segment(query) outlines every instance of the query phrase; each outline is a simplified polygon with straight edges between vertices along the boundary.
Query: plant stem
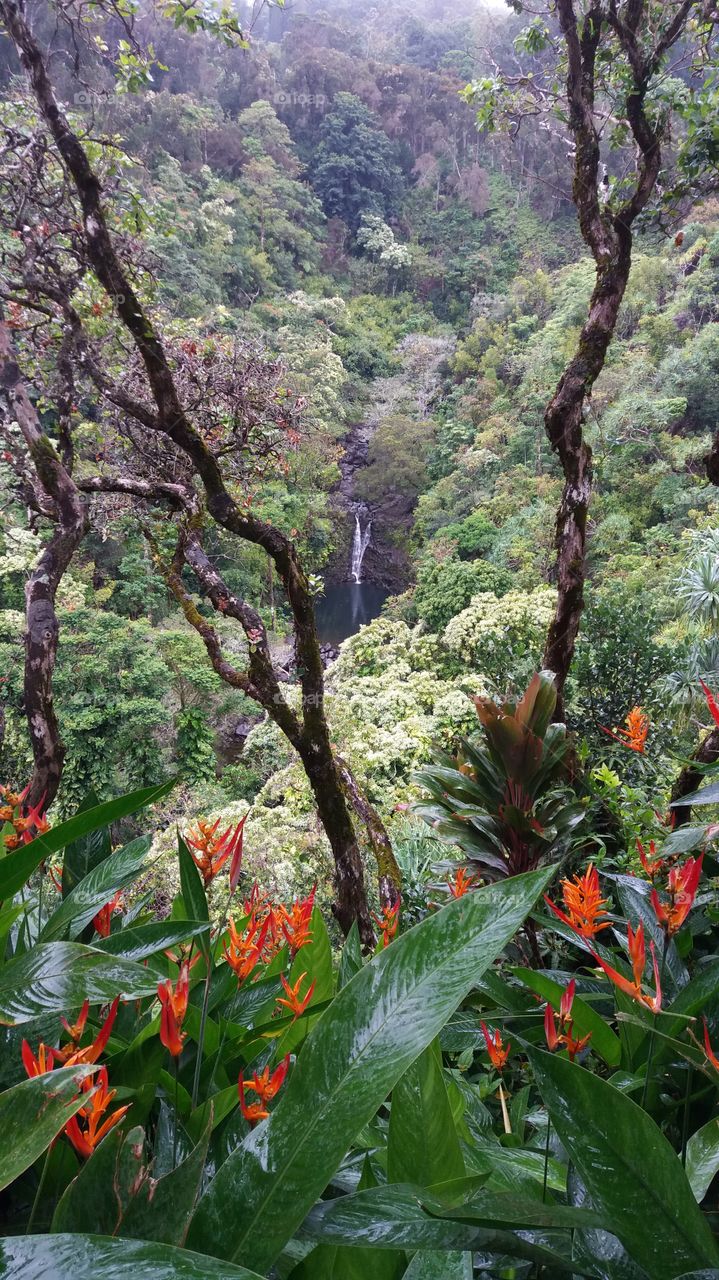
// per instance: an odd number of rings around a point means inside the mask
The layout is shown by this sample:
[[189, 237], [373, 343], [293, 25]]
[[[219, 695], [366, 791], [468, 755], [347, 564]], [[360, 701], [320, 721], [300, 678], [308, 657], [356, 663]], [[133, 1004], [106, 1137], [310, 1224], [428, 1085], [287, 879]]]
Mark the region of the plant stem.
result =
[[502, 1083], [499, 1084], [499, 1097], [503, 1116], [504, 1128], [506, 1134], [512, 1134], [512, 1129], [510, 1119], [506, 1103], [505, 1093]]
[[40, 1177], [33, 1202], [27, 1225], [26, 1234], [32, 1234], [32, 1230], [36, 1214], [44, 1186], [48, 1169], [51, 1146], [49, 1146], [46, 1152]]
[[542, 1201], [545, 1202], [546, 1198], [548, 1178], [548, 1164], [550, 1148], [551, 1122], [548, 1111], [547, 1114], [547, 1127], [545, 1144]]
[[[654, 1051], [657, 1014], [656, 1012], [653, 1017], [648, 1050], [645, 1077], [641, 1101], [641, 1106], [644, 1110], [647, 1097]], [[664, 985], [666, 962], [669, 943], [669, 934], [665, 932], [662, 953], [662, 957], [660, 971], [660, 986], [663, 990]]]
[[179, 1061], [178, 1057], [173, 1057], [174, 1067], [175, 1084], [174, 1099], [173, 1134], [173, 1155], [172, 1164], [173, 1172], [176, 1167], [177, 1161], [178, 1127], [178, 1091]]
[[[193, 1081], [192, 1098], [192, 1110], [196, 1108], [198, 1101], [200, 1077], [202, 1065], [205, 1033], [208, 1011], [211, 979], [214, 961], [212, 943], [208, 946], [207, 967], [197, 1049], [197, 1056]], [[222, 937], [227, 921], [234, 890], [231, 889], [217, 934], [218, 940]]]
[[42, 927], [43, 890], [44, 888], [45, 877], [41, 867], [40, 876], [40, 883], [38, 895], [38, 917], [36, 942], [40, 942], [40, 935]]
[[693, 1068], [690, 1064], [687, 1068], [687, 1076], [684, 1099], [683, 1112], [682, 1137], [682, 1145], [681, 1156], [682, 1166], [686, 1166], [686, 1159], [688, 1135], [689, 1115], [689, 1107], [693, 1077]]

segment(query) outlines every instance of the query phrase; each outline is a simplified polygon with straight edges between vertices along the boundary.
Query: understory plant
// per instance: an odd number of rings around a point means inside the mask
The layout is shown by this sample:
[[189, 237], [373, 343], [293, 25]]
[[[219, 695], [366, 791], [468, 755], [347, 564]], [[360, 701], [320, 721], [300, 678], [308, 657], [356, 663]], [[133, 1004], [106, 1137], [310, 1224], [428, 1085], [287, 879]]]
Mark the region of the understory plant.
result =
[[[476, 1276], [578, 1276], [669, 1280], [719, 1268], [712, 1216], [712, 1181], [719, 1168], [719, 962], [713, 954], [712, 826], [686, 828], [637, 851], [637, 877], [584, 867], [555, 886], [557, 863], [482, 883], [461, 866], [436, 907], [415, 925], [399, 899], [377, 919], [379, 942], [373, 956], [363, 956], [355, 926], [338, 954], [312, 893], [291, 903], [272, 901], [243, 871], [244, 827], [203, 822], [177, 836], [180, 888], [165, 919], [155, 919], [132, 885], [146, 870], [149, 836], [115, 849], [110, 832], [131, 815], [151, 823], [150, 806], [169, 789], [158, 786], [103, 804], [92, 803], [55, 828], [21, 796], [4, 789], [0, 817], [0, 988], [1, 1061], [0, 1277], [220, 1278], [291, 1280], [469, 1280]], [[498, 761], [550, 779], [567, 743], [550, 728], [551, 699], [541, 679], [512, 710], [485, 707], [488, 767], [499, 773]], [[514, 939], [531, 914], [539, 931], [539, 967], [519, 966]], [[208, 908], [208, 891], [224, 905], [215, 926]]]

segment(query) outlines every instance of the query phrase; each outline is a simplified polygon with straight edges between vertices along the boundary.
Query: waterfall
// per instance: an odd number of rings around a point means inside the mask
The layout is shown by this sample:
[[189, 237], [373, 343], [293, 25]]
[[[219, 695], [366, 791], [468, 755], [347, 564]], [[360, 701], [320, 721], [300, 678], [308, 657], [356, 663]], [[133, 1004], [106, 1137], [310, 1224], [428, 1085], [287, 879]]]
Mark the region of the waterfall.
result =
[[350, 576], [358, 585], [361, 581], [361, 573], [364, 556], [370, 541], [372, 524], [370, 519], [363, 532], [358, 512], [355, 517], [355, 528], [350, 565]]

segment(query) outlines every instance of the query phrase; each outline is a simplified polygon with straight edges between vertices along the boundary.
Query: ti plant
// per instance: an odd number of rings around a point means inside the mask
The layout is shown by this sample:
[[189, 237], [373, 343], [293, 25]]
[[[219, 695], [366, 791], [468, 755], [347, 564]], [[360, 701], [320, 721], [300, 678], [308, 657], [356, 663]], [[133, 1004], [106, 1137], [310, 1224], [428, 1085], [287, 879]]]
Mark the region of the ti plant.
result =
[[432, 826], [436, 835], [460, 848], [484, 881], [493, 881], [535, 868], [550, 857], [558, 859], [567, 849], [572, 833], [585, 816], [584, 806], [570, 799], [565, 785], [569, 747], [565, 724], [550, 723], [557, 702], [553, 678], [545, 672], [535, 674], [521, 700], [498, 705], [488, 698], [474, 698], [482, 733], [473, 739], [461, 739], [454, 755], [436, 751], [433, 764], [415, 774], [415, 781], [428, 797], [416, 805], [414, 810]]

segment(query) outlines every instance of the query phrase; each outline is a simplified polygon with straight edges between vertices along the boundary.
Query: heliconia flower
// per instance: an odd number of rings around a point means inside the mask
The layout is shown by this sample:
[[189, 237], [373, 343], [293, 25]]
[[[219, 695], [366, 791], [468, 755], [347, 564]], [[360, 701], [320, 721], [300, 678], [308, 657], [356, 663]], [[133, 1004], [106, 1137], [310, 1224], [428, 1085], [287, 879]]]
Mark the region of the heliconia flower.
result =
[[278, 1006], [285, 1006], [289, 1012], [293, 1013], [293, 1021], [303, 1014], [310, 1002], [316, 986], [316, 980], [312, 981], [308, 990], [304, 996], [300, 996], [300, 988], [307, 975], [304, 971], [292, 987], [284, 976], [280, 976], [287, 998], [278, 997], [276, 1002]]
[[[271, 1075], [270, 1069], [267, 1065], [260, 1074], [253, 1073], [251, 1080], [245, 1080], [241, 1071], [238, 1080], [238, 1093], [242, 1114], [249, 1123], [253, 1124], [269, 1115], [264, 1105], [275, 1097], [285, 1080], [290, 1062], [289, 1052]], [[251, 1090], [257, 1094], [257, 1102], [248, 1104], [245, 1098], [245, 1089]]]
[[668, 883], [669, 902], [663, 904], [654, 888], [651, 894], [651, 902], [658, 920], [669, 937], [677, 933], [685, 921], [694, 902], [702, 869], [703, 853], [697, 859], [690, 858], [680, 867], [675, 867], [669, 872]]
[[452, 877], [447, 880], [447, 885], [450, 893], [453, 898], [459, 898], [464, 895], [476, 885], [476, 877], [470, 874], [464, 867], [457, 869]]
[[656, 876], [665, 868], [665, 860], [660, 857], [656, 857], [656, 844], [654, 840], [649, 841], [649, 855], [648, 857], [641, 841], [637, 838], [636, 845], [642, 866], [649, 880], [653, 881]]
[[572, 882], [565, 878], [561, 882], [566, 913], [561, 910], [548, 896], [544, 895], [545, 901], [556, 916], [584, 939], [592, 939], [602, 930], [609, 927], [611, 922], [602, 918], [606, 915], [604, 908], [608, 900], [601, 897], [598, 872], [591, 863], [582, 876], [575, 876]]
[[185, 965], [189, 972], [198, 963], [201, 958], [199, 950], [192, 955], [193, 943], [185, 943], [178, 946], [177, 950], [167, 949], [163, 952], [165, 956], [180, 968]]
[[655, 1013], [660, 1012], [662, 997], [659, 971], [654, 944], [650, 942], [655, 984], [655, 997], [642, 993], [642, 983], [646, 961], [646, 953], [643, 924], [639, 922], [636, 932], [628, 924], [628, 948], [633, 971], [633, 983], [593, 952], [594, 958], [610, 979], [618, 988], [634, 999], [643, 1004]]
[[86, 999], [82, 1006], [76, 1022], [71, 1025], [63, 1015], [61, 1018], [61, 1022], [70, 1037], [70, 1039], [76, 1046], [82, 1037], [86, 1024], [89, 1011], [89, 999]]
[[550, 1003], [546, 1005], [544, 1022], [546, 1041], [551, 1052], [564, 1045], [571, 1061], [584, 1049], [591, 1039], [591, 1032], [580, 1038], [575, 1038], [573, 1034], [573, 1021], [571, 1013], [577, 983], [572, 979], [561, 997], [559, 1014], [561, 1033], [557, 1032], [554, 1009]]
[[546, 1041], [550, 1052], [554, 1052], [562, 1044], [562, 1036], [558, 1034], [555, 1020], [555, 1016], [553, 1006], [548, 1002], [545, 1007], [544, 1022], [544, 1028]]
[[705, 1016], [703, 1020], [704, 1032], [704, 1044], [706, 1056], [708, 1060], [715, 1069], [719, 1072], [719, 1059], [713, 1050], [710, 1042], [707, 1021]]
[[[71, 1044], [56, 1052], [56, 1056], [67, 1065], [91, 1064], [96, 1062], [107, 1046], [117, 1014], [119, 1003], [119, 995], [113, 1001], [98, 1034], [91, 1044], [82, 1049], [77, 1047], [77, 1042], [81, 1038], [87, 1016], [84, 1005], [77, 1023], [71, 1029], [63, 1018], [64, 1024], [70, 1033], [72, 1040]], [[82, 1028], [78, 1035], [74, 1035], [82, 1020]], [[83, 1021], [83, 1011], [85, 1016]]]
[[397, 934], [399, 922], [399, 914], [401, 902], [399, 893], [393, 905], [383, 907], [381, 916], [374, 915], [374, 919], [378, 927], [382, 940], [383, 948], [387, 947]]
[[50, 880], [57, 892], [62, 892], [62, 868], [55, 865], [48, 866], [48, 876]]
[[21, 1047], [21, 1057], [27, 1076], [31, 1078], [42, 1075], [53, 1070], [56, 1057], [56, 1051], [42, 1043], [38, 1045], [37, 1056], [32, 1050], [27, 1040], [23, 1039]]
[[116, 1094], [116, 1090], [109, 1090], [107, 1069], [101, 1066], [98, 1070], [95, 1082], [90, 1077], [82, 1082], [81, 1089], [86, 1092], [94, 1090], [87, 1103], [67, 1122], [64, 1131], [78, 1154], [85, 1158], [89, 1158], [104, 1136], [122, 1119], [129, 1109], [129, 1104], [122, 1106], [103, 1119], [104, 1115]]
[[292, 952], [295, 953], [304, 946], [311, 941], [312, 933], [310, 927], [316, 891], [315, 884], [307, 898], [295, 901], [289, 913], [285, 909], [281, 922], [282, 930]]
[[182, 1033], [181, 1028], [187, 1009], [189, 996], [189, 967], [183, 964], [174, 987], [169, 979], [158, 985], [157, 994], [162, 1006], [160, 1030], [160, 1040], [173, 1057], [180, 1057], [186, 1033]]
[[602, 726], [603, 732], [618, 742], [632, 750], [640, 753], [644, 752], [649, 729], [649, 719], [640, 706], [636, 706], [630, 710], [625, 719], [626, 728], [616, 728], [612, 731]]
[[511, 1048], [511, 1043], [503, 1044], [501, 1034], [499, 1030], [490, 1031], [482, 1020], [481, 1025], [482, 1031], [491, 1063], [496, 1070], [502, 1072], [507, 1061]]
[[198, 830], [190, 832], [185, 840], [191, 855], [202, 875], [206, 888], [231, 857], [231, 888], [235, 888], [239, 877], [242, 855], [243, 830], [247, 815], [246, 814], [233, 831], [230, 826], [220, 835], [216, 834], [221, 819], [212, 824], [200, 818], [197, 824]]
[[121, 889], [115, 893], [112, 899], [101, 908], [93, 918], [92, 922], [95, 929], [98, 934], [103, 937], [109, 937], [111, 928], [111, 921], [113, 913], [122, 911], [123, 894]]
[[704, 681], [700, 679], [699, 682], [705, 695], [709, 712], [716, 725], [719, 726], [719, 706], [714, 695]]
[[228, 923], [229, 939], [223, 946], [226, 961], [236, 974], [239, 983], [244, 982], [252, 973], [262, 958], [263, 949], [269, 925], [266, 919], [261, 926], [254, 916], [251, 916], [243, 933], [239, 932], [233, 920]]

